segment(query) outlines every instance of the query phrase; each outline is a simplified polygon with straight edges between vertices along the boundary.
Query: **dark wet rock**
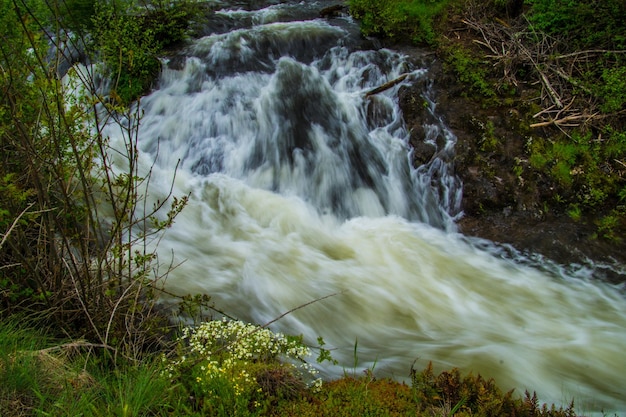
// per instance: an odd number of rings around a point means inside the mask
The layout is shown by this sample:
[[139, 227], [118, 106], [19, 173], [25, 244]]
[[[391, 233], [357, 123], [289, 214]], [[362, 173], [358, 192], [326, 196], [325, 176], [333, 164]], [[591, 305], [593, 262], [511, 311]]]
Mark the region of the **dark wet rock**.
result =
[[422, 165], [427, 163], [432, 160], [436, 153], [437, 148], [434, 144], [421, 141], [412, 141], [413, 151], [413, 161], [416, 166]]
[[[430, 124], [436, 124], [437, 122], [429, 109], [429, 103], [425, 94], [428, 80], [421, 80], [409, 86], [404, 86], [399, 90], [398, 95], [401, 109], [405, 115], [405, 121], [410, 134], [409, 141], [413, 149], [413, 161], [415, 166], [426, 164], [435, 156], [438, 150], [442, 149], [445, 143], [445, 139], [440, 137], [427, 139], [427, 133], [424, 127]], [[406, 115], [411, 115], [407, 119]]]
[[348, 6], [343, 4], [338, 4], [326, 7], [320, 10], [320, 17], [325, 18], [340, 17], [346, 15], [348, 12]]

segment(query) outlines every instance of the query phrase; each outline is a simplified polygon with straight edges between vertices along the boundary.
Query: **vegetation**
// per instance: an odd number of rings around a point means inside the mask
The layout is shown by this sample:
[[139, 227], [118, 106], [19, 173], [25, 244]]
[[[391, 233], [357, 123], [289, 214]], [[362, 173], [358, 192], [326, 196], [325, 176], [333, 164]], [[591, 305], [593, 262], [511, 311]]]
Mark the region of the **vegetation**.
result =
[[[520, 122], [514, 133], [526, 138], [525, 154], [520, 156], [510, 166], [519, 182], [528, 185], [541, 183], [553, 190], [549, 201], [544, 202], [547, 209], [556, 213], [571, 213], [573, 218], [583, 221], [593, 214], [597, 219], [597, 237], [617, 241], [626, 229], [626, 144], [626, 22], [621, 18], [626, 12], [624, 1], [494, 0], [411, 2], [412, 7], [423, 7], [429, 10], [422, 15], [429, 23], [425, 24], [412, 21], [408, 30], [402, 17], [407, 6], [405, 1], [387, 1], [380, 5], [362, 0], [352, 0], [350, 4], [354, 16], [362, 20], [364, 34], [387, 35], [391, 40], [411, 38], [415, 43], [434, 45], [447, 69], [464, 88], [465, 97], [476, 101], [478, 108], [491, 109], [493, 113], [518, 113]], [[484, 132], [478, 132], [477, 145], [486, 156], [498, 151], [497, 147], [484, 147]], [[479, 123], [487, 126], [488, 119]], [[416, 30], [423, 34], [415, 37]]]
[[529, 19], [536, 28], [552, 36], [561, 37], [567, 36], [567, 48], [575, 50], [583, 50], [593, 47], [600, 49], [623, 50], [626, 46], [626, 23], [621, 17], [626, 11], [626, 5], [622, 2], [614, 0], [604, 1], [569, 1], [547, 0], [526, 0], [531, 7]]
[[361, 29], [365, 36], [384, 36], [394, 39], [404, 39], [407, 35], [413, 43], [433, 44], [437, 41], [436, 29], [437, 21], [442, 18], [452, 0], [388, 0], [384, 1], [364, 0], [349, 0], [350, 13], [356, 18], [361, 20]]
[[539, 405], [536, 396], [528, 393], [522, 398], [517, 398], [512, 391], [502, 392], [493, 381], [470, 375], [462, 376], [457, 369], [435, 374], [430, 364], [422, 371], [412, 370], [410, 385], [386, 379], [377, 379], [371, 370], [358, 377], [350, 370], [344, 378], [321, 385], [317, 379], [305, 379], [312, 368], [304, 362], [298, 361], [299, 367], [305, 364], [304, 373], [297, 372], [298, 366], [285, 363], [288, 358], [302, 360], [310, 351], [296, 339], [275, 334], [266, 329], [237, 322], [208, 322], [197, 329], [186, 329], [176, 349], [167, 357], [156, 355], [148, 356], [141, 362], [117, 360], [112, 364], [108, 356], [102, 354], [102, 347], [82, 341], [64, 342], [42, 336], [41, 330], [35, 332], [8, 322], [0, 323], [0, 413], [6, 417], [38, 415], [57, 416], [77, 415], [100, 416], [319, 416], [407, 415], [420, 416], [574, 416], [573, 405], [563, 410]]
[[[139, 346], [156, 344], [163, 336], [157, 329], [165, 324], [154, 311], [154, 292], [167, 271], [160, 267], [152, 242], [169, 226], [186, 202], [186, 196], [167, 196], [152, 207], [145, 198], [150, 178], [140, 176], [137, 168], [138, 154], [136, 127], [141, 118], [135, 107], [119, 105], [120, 80], [127, 80], [130, 87], [147, 73], [133, 70], [155, 57], [154, 42], [141, 43], [131, 38], [122, 40], [104, 35], [114, 27], [138, 25], [127, 18], [121, 24], [95, 28], [97, 37], [81, 30], [76, 23], [82, 21], [103, 22], [102, 14], [81, 16], [76, 13], [108, 13], [105, 8], [79, 8], [70, 15], [63, 3], [13, 0], [1, 0], [0, 82], [1, 95], [0, 126], [1, 151], [0, 166], [0, 263], [0, 311], [3, 316], [17, 314], [35, 316], [56, 327], [60, 334], [79, 335], [109, 347], [119, 354], [135, 357]], [[98, 84], [99, 69], [68, 67], [81, 59], [97, 62], [99, 58], [105, 59], [103, 73], [110, 74], [114, 88], [107, 90]], [[105, 126], [116, 124], [123, 134], [123, 143], [113, 146], [104, 133]], [[70, 21], [76, 33], [57, 24]], [[117, 64], [107, 64], [113, 55], [121, 58]], [[123, 103], [132, 97], [126, 94]], [[68, 73], [64, 82], [59, 78]]]
[[165, 48], [174, 46], [184, 40], [190, 21], [199, 8], [198, 4], [182, 1], [166, 6], [139, 7], [133, 3], [124, 4], [116, 2], [108, 3], [98, 2], [91, 19], [95, 43], [92, 47], [99, 52], [99, 57], [104, 63], [112, 83], [110, 97], [125, 106], [147, 92], [160, 71], [160, 62], [157, 57]]

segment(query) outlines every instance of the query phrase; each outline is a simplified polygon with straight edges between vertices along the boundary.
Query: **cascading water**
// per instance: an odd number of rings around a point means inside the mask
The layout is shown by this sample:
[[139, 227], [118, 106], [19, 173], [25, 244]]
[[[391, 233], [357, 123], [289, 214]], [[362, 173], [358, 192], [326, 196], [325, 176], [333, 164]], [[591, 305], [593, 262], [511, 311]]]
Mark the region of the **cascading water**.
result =
[[[262, 324], [293, 308], [330, 294], [337, 294], [293, 312], [272, 325], [273, 330], [302, 335], [312, 343], [321, 335], [342, 365], [352, 367], [356, 342], [359, 367], [376, 366], [376, 373], [404, 378], [416, 357], [424, 367], [430, 360], [439, 368], [453, 366], [494, 378], [505, 389], [536, 390], [543, 400], [567, 405], [573, 396], [581, 410], [626, 410], [625, 390], [626, 384], [626, 300], [619, 290], [585, 277], [551, 273], [496, 256], [493, 246], [472, 244], [454, 230], [462, 188], [449, 163], [456, 139], [442, 124], [425, 127], [428, 142], [441, 135], [447, 140], [431, 163], [412, 169], [407, 133], [396, 100], [398, 86], [368, 99], [364, 93], [407, 72], [406, 84], [419, 80], [428, 70], [414, 67], [405, 56], [388, 50], [360, 50], [352, 35], [356, 28], [347, 18], [334, 23], [312, 18], [324, 3], [304, 3], [278, 4], [254, 11], [231, 8], [217, 12], [204, 37], [194, 42], [164, 68], [158, 89], [141, 101], [143, 117], [138, 136], [145, 170], [152, 169], [151, 199], [166, 194], [179, 160], [174, 193], [180, 195], [190, 193], [190, 202], [160, 243], [159, 251], [186, 261], [168, 276], [168, 289], [181, 294], [208, 293], [219, 308], [243, 320]], [[337, 376], [343, 369], [330, 367], [324, 371]], [[110, 131], [113, 144], [117, 133]]]

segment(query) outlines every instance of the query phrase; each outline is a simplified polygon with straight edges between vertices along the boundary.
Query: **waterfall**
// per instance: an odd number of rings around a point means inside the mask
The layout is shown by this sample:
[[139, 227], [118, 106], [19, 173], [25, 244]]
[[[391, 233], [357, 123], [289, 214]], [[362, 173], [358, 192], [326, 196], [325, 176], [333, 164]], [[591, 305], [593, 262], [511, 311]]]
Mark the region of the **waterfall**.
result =
[[[301, 335], [312, 344], [321, 335], [342, 365], [324, 367], [326, 376], [337, 376], [354, 363], [354, 347], [357, 343], [358, 367], [374, 367], [377, 374], [405, 379], [415, 358], [418, 367], [432, 361], [438, 369], [453, 367], [495, 378], [503, 389], [536, 390], [542, 400], [567, 405], [573, 396], [583, 411], [626, 411], [625, 393], [626, 301], [618, 289], [587, 276], [533, 266], [500, 256], [495, 245], [478, 244], [458, 234], [454, 221], [459, 212], [462, 188], [451, 164], [456, 139], [442, 121], [425, 127], [425, 142], [444, 137], [432, 162], [412, 168], [408, 132], [397, 103], [397, 89], [425, 78], [429, 69], [416, 66], [405, 55], [385, 49], [369, 50], [354, 37], [356, 26], [347, 17], [328, 21], [312, 17], [324, 2], [274, 4], [256, 11], [225, 5], [207, 25], [206, 34], [165, 63], [158, 88], [140, 101], [143, 116], [139, 130], [140, 163], [152, 173], [150, 199], [166, 196], [174, 177], [174, 195], [190, 194], [190, 201], [158, 246], [159, 253], [183, 263], [167, 279], [168, 290], [181, 294], [206, 293], [220, 309], [243, 320], [263, 324], [285, 312], [316, 299], [335, 294], [292, 313], [271, 325], [272, 330]], [[407, 73], [401, 84], [368, 98], [367, 91]], [[121, 139], [111, 130], [111, 144]]]

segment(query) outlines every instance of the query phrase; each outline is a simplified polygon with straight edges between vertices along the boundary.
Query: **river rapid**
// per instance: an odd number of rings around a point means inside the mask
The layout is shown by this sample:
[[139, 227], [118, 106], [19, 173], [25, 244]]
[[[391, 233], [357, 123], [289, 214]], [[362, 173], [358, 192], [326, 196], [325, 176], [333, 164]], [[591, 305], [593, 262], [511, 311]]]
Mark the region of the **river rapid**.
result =
[[[407, 379], [412, 362], [420, 370], [431, 360], [437, 370], [452, 367], [494, 378], [504, 390], [536, 390], [541, 400], [566, 405], [575, 397], [577, 412], [626, 411], [626, 301], [623, 290], [594, 278], [594, 268], [570, 268], [534, 261], [485, 241], [464, 237], [457, 230], [463, 187], [452, 166], [456, 139], [437, 115], [436, 103], [424, 98], [436, 122], [424, 126], [424, 139], [439, 147], [431, 162], [412, 168], [409, 135], [397, 103], [398, 87], [420, 81], [428, 73], [399, 52], [371, 48], [358, 37], [358, 26], [346, 16], [327, 20], [316, 17], [331, 2], [221, 3], [200, 37], [165, 61], [158, 88], [141, 100], [142, 119], [138, 132], [142, 173], [152, 172], [149, 199], [164, 199], [175, 176], [173, 194], [190, 196], [189, 203], [158, 245], [161, 262], [183, 263], [168, 275], [167, 289], [178, 294], [208, 294], [218, 309], [245, 321], [263, 324], [298, 306], [335, 294], [293, 312], [269, 326], [272, 330], [302, 335], [312, 346], [321, 335], [340, 366], [324, 365], [321, 371], [328, 377], [342, 376], [345, 370], [373, 368], [376, 375]], [[406, 73], [403, 83], [368, 98], [366, 92]], [[113, 128], [108, 132], [113, 146], [124, 139]]]

